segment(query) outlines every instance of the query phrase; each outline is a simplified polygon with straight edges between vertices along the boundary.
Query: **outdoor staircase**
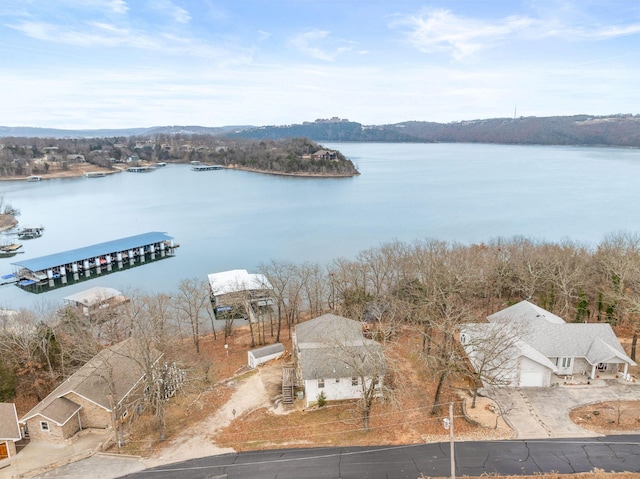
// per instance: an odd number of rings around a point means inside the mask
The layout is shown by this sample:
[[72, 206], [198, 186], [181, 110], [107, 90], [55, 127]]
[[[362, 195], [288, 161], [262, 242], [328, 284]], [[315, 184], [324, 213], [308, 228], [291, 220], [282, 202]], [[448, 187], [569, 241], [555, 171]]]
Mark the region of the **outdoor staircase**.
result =
[[295, 368], [291, 367], [282, 367], [282, 400], [283, 404], [294, 404], [294, 390]]

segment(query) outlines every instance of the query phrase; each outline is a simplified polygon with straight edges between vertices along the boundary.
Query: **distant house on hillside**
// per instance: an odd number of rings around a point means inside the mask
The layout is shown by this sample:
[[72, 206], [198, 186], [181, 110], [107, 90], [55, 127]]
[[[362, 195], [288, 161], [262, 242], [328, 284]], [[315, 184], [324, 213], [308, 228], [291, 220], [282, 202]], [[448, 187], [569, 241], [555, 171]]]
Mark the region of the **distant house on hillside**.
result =
[[[133, 340], [129, 339], [104, 349], [60, 385], [37, 405], [19, 420], [33, 442], [63, 443], [81, 430], [89, 428], [108, 429], [114, 427], [114, 423], [123, 421], [143, 405], [149, 392], [145, 381], [146, 375], [142, 353]], [[151, 358], [155, 365], [162, 355], [159, 351], [151, 350]]]
[[488, 322], [468, 324], [461, 329], [460, 340], [472, 364], [477, 370], [487, 353], [483, 349], [482, 345], [490, 335], [495, 335], [497, 330], [513, 331], [515, 336], [511, 346], [502, 351], [498, 357], [492, 359], [494, 370], [500, 369], [503, 384], [513, 387], [549, 387], [556, 377], [560, 382], [562, 377], [579, 375], [594, 379], [597, 375], [613, 378], [617, 375], [626, 377], [629, 366], [637, 365], [627, 355], [616, 337], [610, 325], [605, 323], [567, 323], [561, 318], [527, 301], [523, 301], [487, 317]]
[[337, 155], [336, 151], [330, 150], [320, 150], [314, 153], [313, 152], [312, 158], [315, 160], [337, 160]]

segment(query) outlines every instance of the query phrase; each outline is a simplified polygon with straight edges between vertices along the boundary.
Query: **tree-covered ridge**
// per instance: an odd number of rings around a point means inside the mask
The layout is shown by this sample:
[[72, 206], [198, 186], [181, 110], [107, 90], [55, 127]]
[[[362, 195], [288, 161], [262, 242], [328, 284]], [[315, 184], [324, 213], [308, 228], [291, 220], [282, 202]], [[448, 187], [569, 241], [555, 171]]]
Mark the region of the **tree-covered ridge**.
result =
[[160, 134], [152, 136], [69, 139], [8, 137], [0, 140], [0, 176], [9, 177], [45, 174], [56, 169], [68, 170], [73, 164], [86, 162], [110, 169], [121, 163], [167, 162], [184, 163], [197, 161], [204, 163], [251, 169], [262, 172], [282, 174], [329, 176], [353, 176], [358, 174], [355, 166], [338, 151], [327, 151], [319, 144], [304, 138], [261, 141], [254, 140], [234, 139], [211, 135], [173, 134], [167, 135]]
[[297, 136], [303, 136], [318, 141], [429, 142], [564, 145], [640, 147], [640, 115], [615, 115], [604, 117], [597, 117], [586, 115], [575, 116], [502, 118], [442, 123], [419, 121], [410, 121], [394, 124], [367, 126], [347, 120], [306, 122], [300, 125], [274, 126], [247, 129], [229, 134], [233, 137], [261, 139], [269, 138], [273, 139]]

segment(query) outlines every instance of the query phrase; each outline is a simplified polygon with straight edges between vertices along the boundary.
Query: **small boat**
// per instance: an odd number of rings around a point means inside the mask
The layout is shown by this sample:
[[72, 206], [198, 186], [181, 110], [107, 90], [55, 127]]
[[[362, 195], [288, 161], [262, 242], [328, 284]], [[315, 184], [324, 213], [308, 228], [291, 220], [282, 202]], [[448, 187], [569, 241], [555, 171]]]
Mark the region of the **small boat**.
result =
[[36, 182], [41, 181], [42, 177], [33, 175], [34, 176], [31, 176], [27, 177], [27, 181], [30, 182]]
[[32, 239], [41, 237], [44, 231], [44, 226], [26, 226], [17, 231], [18, 238], [23, 239]]
[[85, 172], [85, 177], [90, 178], [99, 178], [104, 177], [107, 175], [103, 172], [87, 172], [86, 174]]
[[18, 280], [15, 274], [14, 273], [11, 273], [0, 276], [0, 285], [9, 284], [17, 282]]
[[163, 167], [167, 166], [167, 163], [165, 162], [157, 162], [156, 165], [158, 167]]

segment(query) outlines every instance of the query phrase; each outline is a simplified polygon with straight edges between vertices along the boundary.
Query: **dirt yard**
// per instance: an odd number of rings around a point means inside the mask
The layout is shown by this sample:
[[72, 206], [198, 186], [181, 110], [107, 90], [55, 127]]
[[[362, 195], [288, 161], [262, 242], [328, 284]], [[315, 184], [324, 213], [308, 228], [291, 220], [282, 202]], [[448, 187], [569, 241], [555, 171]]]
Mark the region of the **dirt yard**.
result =
[[[206, 387], [188, 391], [167, 403], [165, 438], [160, 440], [152, 418], [144, 416], [134, 423], [122, 452], [142, 455], [148, 467], [225, 452], [290, 447], [343, 446], [420, 443], [446, 441], [449, 433], [443, 426], [443, 420], [448, 414], [448, 404], [453, 401], [455, 434], [457, 440], [494, 440], [511, 438], [514, 434], [497, 413], [497, 407], [490, 399], [479, 397], [475, 410], [470, 408], [471, 399], [464, 388], [448, 388], [448, 393], [441, 399], [443, 406], [437, 414], [431, 415], [434, 380], [427, 374], [419, 356], [420, 344], [414, 334], [401, 335], [387, 347], [387, 357], [393, 373], [387, 378], [395, 393], [387, 402], [373, 404], [369, 432], [363, 430], [360, 408], [356, 401], [330, 403], [321, 408], [316, 407], [304, 408], [304, 400], [296, 400], [293, 406], [284, 406], [276, 401], [281, 391], [280, 379], [282, 364], [291, 361], [290, 357], [273, 361], [255, 370], [247, 370], [246, 363], [250, 340], [248, 328], [238, 328], [229, 340], [229, 348], [224, 349], [224, 339], [203, 338], [200, 360], [211, 365], [207, 370]], [[603, 432], [625, 432], [640, 416], [639, 405], [622, 404], [621, 425], [617, 425], [617, 403], [583, 408], [572, 412], [572, 418], [583, 427], [601, 427]], [[292, 350], [287, 331], [283, 331], [282, 340], [287, 351]], [[466, 418], [462, 406], [462, 399], [466, 399]], [[267, 342], [274, 341], [267, 330]]]
[[577, 424], [582, 427], [602, 434], [623, 433], [631, 431], [636, 431], [640, 429], [640, 401], [609, 401], [596, 404], [589, 405], [574, 409], [570, 413], [570, 418]]
[[[323, 407], [304, 408], [304, 400], [296, 400], [293, 406], [284, 406], [276, 401], [281, 391], [281, 368], [291, 357], [273, 361], [255, 370], [246, 369], [246, 353], [250, 345], [248, 327], [235, 330], [227, 350], [221, 337], [215, 342], [210, 336], [203, 341], [202, 354], [213, 364], [209, 374], [211, 383], [205, 392], [185, 394], [171, 401], [167, 409], [167, 426], [164, 440], [159, 439], [152, 419], [143, 417], [134, 423], [123, 452], [144, 455], [146, 465], [152, 466], [225, 452], [274, 448], [355, 445], [404, 444], [447, 440], [449, 432], [443, 428], [443, 418], [448, 415], [448, 401], [455, 403], [455, 434], [458, 439], [499, 439], [512, 437], [512, 432], [495, 413], [489, 399], [479, 398], [477, 408], [468, 411], [481, 426], [464, 418], [462, 410], [462, 392], [454, 392], [442, 398], [444, 405], [436, 415], [431, 414], [433, 392], [429, 386], [433, 381], [427, 376], [417, 353], [407, 355], [407, 351], [419, 351], [415, 335], [402, 335], [388, 347], [388, 358], [394, 372], [389, 378], [394, 390], [393, 398], [383, 403], [377, 403], [373, 406], [369, 432], [362, 429], [361, 411], [356, 401], [330, 403]], [[292, 348], [285, 330], [281, 338], [287, 352]], [[267, 339], [272, 341], [267, 331]]]

